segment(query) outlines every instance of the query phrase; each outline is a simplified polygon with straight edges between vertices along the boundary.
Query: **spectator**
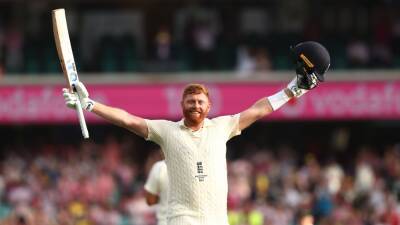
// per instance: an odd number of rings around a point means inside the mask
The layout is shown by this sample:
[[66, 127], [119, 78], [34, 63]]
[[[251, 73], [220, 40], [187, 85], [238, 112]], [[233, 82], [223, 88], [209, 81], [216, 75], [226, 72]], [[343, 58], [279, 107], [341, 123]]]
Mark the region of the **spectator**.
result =
[[194, 49], [194, 70], [208, 70], [215, 69], [216, 65], [215, 64], [215, 50], [217, 42], [217, 31], [213, 29], [210, 22], [206, 20], [207, 21], [200, 21], [196, 23], [192, 31], [192, 41]]
[[255, 53], [254, 49], [251, 48], [247, 46], [242, 46], [238, 48], [237, 53], [237, 64], [236, 68], [238, 77], [244, 78], [247, 77], [251, 76], [254, 72], [256, 68], [256, 64]]
[[171, 34], [169, 30], [166, 26], [161, 26], [157, 33], [156, 32], [155, 43], [155, 53], [157, 60], [166, 61], [171, 59], [172, 57], [172, 39]]
[[332, 159], [331, 158], [324, 170], [324, 178], [327, 183], [327, 187], [330, 194], [334, 196], [338, 193], [341, 187], [342, 181], [343, 183], [344, 174], [343, 170], [339, 164], [334, 160]]
[[347, 46], [347, 59], [351, 68], [355, 68], [366, 67], [369, 65], [370, 61], [370, 52], [369, 48], [365, 42], [361, 40], [357, 40], [353, 39]]
[[[382, 224], [395, 225], [399, 224], [398, 199], [398, 183], [400, 163], [400, 154], [396, 145], [386, 146], [381, 157], [367, 146], [357, 150], [357, 164], [353, 166], [352, 162], [342, 163], [333, 159], [325, 164], [315, 155], [308, 154], [303, 162], [292, 148], [279, 148], [279, 154], [274, 154], [272, 149], [250, 145], [243, 145], [248, 146], [243, 151], [252, 153], [246, 155], [239, 160], [228, 161], [229, 184], [229, 218], [232, 225], [251, 225], [266, 224], [283, 225], [300, 224], [305, 225], [314, 224]], [[142, 224], [147, 225], [156, 223], [154, 211], [146, 205], [144, 195], [142, 191], [143, 181], [140, 177], [144, 170], [137, 163], [124, 161], [122, 148], [131, 140], [118, 141], [113, 138], [106, 138], [105, 145], [82, 145], [80, 150], [69, 146], [57, 145], [47, 145], [35, 151], [28, 149], [32, 155], [28, 157], [18, 153], [16, 145], [10, 148], [14, 151], [7, 151], [5, 157], [0, 162], [0, 185], [3, 179], [3, 198], [0, 198], [0, 224], [11, 225], [19, 224], [64, 225], [80, 223], [98, 225]], [[160, 157], [154, 152], [148, 160], [154, 163]], [[106, 157], [110, 157], [110, 165], [106, 164]], [[355, 167], [354, 173], [349, 168]]]
[[237, 55], [237, 69], [236, 67], [238, 77], [245, 78], [252, 76], [258, 73], [264, 74], [272, 69], [272, 64], [268, 53], [265, 49], [259, 48], [252, 48], [243, 46], [238, 48]]
[[5, 34], [5, 42], [6, 50], [5, 48], [6, 55], [5, 60], [5, 64], [7, 72], [16, 72], [21, 70], [19, 69], [23, 67], [23, 36], [22, 32], [20, 28], [21, 27], [16, 24], [10, 24]]

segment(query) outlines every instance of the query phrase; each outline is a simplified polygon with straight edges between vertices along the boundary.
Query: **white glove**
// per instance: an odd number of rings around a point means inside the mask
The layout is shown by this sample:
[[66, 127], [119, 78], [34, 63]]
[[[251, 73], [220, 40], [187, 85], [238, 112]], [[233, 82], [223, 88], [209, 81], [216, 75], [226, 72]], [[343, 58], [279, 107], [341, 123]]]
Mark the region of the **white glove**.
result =
[[297, 75], [287, 86], [287, 87], [293, 94], [296, 98], [298, 98], [304, 94], [308, 92], [308, 90], [304, 89], [298, 87], [297, 82]]
[[95, 102], [89, 98], [89, 94], [86, 88], [83, 83], [79, 82], [77, 82], [75, 87], [76, 91], [77, 92], [71, 93], [69, 89], [65, 88], [62, 89], [63, 93], [63, 96], [66, 104], [69, 108], [76, 109], [76, 105], [78, 97], [80, 101], [82, 108], [88, 111], [92, 111], [92, 110], [94, 106]]

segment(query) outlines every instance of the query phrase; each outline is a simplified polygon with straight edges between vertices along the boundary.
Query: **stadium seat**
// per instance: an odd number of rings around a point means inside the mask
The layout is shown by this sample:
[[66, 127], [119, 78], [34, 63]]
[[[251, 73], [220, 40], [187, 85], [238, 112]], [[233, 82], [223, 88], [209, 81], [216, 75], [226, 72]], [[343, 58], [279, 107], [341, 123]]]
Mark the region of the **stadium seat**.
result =
[[111, 36], [105, 36], [100, 39], [100, 40], [98, 45], [100, 50], [99, 51], [99, 56], [98, 54], [99, 59], [99, 63], [98, 68], [101, 72], [115, 72], [119, 70], [118, 68], [117, 47], [117, 42], [115, 38]]
[[235, 64], [236, 51], [236, 47], [232, 44], [226, 43], [225, 44], [219, 43], [217, 49], [217, 69], [220, 70], [231, 70], [234, 68]]
[[184, 44], [177, 42], [173, 45], [175, 46], [176, 56], [178, 63], [178, 70], [181, 71], [187, 71], [192, 69], [193, 67], [193, 62], [192, 64], [193, 59], [193, 55], [190, 48]]
[[400, 68], [400, 56], [395, 56], [393, 62], [393, 66], [396, 68]]
[[34, 40], [29, 40], [31, 41], [27, 41], [24, 47], [24, 72], [30, 74], [37, 73], [41, 72], [41, 61], [40, 63], [41, 55], [41, 48], [39, 42]]
[[288, 70], [292, 68], [292, 65], [291, 60], [288, 56], [284, 55], [277, 55], [272, 58], [273, 63], [273, 68], [277, 70]]
[[0, 221], [10, 215], [11, 211], [11, 207], [8, 205], [0, 202]]
[[347, 67], [346, 50], [347, 41], [347, 37], [344, 37], [340, 35], [331, 34], [327, 34], [322, 38], [321, 42], [327, 49], [329, 52], [331, 56], [331, 67], [334, 68], [339, 69], [343, 69]]
[[129, 35], [125, 35], [118, 39], [118, 48], [121, 55], [122, 61], [121, 60], [122, 66], [122, 71], [127, 72], [137, 71], [138, 69], [138, 60], [136, 42], [134, 38]]
[[58, 57], [55, 47], [56, 46], [52, 47], [48, 46], [44, 51], [44, 71], [42, 72], [49, 73], [57, 73], [62, 71]]

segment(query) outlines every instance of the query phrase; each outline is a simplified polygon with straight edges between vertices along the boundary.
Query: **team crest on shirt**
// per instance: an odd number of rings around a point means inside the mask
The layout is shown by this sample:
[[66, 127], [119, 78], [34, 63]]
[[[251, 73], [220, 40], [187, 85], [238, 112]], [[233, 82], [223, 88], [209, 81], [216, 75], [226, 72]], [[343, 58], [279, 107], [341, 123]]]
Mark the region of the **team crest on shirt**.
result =
[[207, 177], [206, 173], [205, 175], [204, 172], [204, 167], [202, 162], [201, 161], [196, 163], [197, 169], [197, 175], [195, 176], [198, 180], [199, 182], [203, 182], [206, 176]]

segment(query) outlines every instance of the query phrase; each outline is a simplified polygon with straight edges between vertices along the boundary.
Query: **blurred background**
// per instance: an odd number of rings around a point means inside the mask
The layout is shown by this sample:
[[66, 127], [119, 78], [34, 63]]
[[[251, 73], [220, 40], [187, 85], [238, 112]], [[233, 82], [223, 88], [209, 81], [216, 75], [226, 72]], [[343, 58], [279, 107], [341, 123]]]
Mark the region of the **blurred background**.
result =
[[83, 225], [155, 225], [154, 208], [147, 206], [144, 199], [143, 185], [153, 163], [160, 159], [158, 146], [86, 113], [90, 135], [90, 140], [82, 140], [75, 112], [65, 108], [60, 89], [65, 85], [55, 47], [51, 21], [51, 9], [65, 8], [73, 50], [81, 81], [85, 83], [94, 99], [150, 119], [163, 118], [178, 121], [181, 117], [179, 103], [183, 85], [192, 82], [203, 82], [210, 88], [213, 105], [212, 117], [240, 112], [259, 98], [272, 94], [284, 87], [295, 75], [288, 48], [302, 41], [314, 40], [322, 43], [331, 54], [331, 66], [325, 83], [297, 101], [292, 101], [266, 119], [258, 122], [228, 143], [229, 196], [228, 201], [230, 225], [295, 225], [299, 224], [344, 225], [400, 225], [400, 2], [395, 0], [218, 0], [214, 1], [186, 0], [136, 0], [51, 0], [0, 0], [0, 224]]

